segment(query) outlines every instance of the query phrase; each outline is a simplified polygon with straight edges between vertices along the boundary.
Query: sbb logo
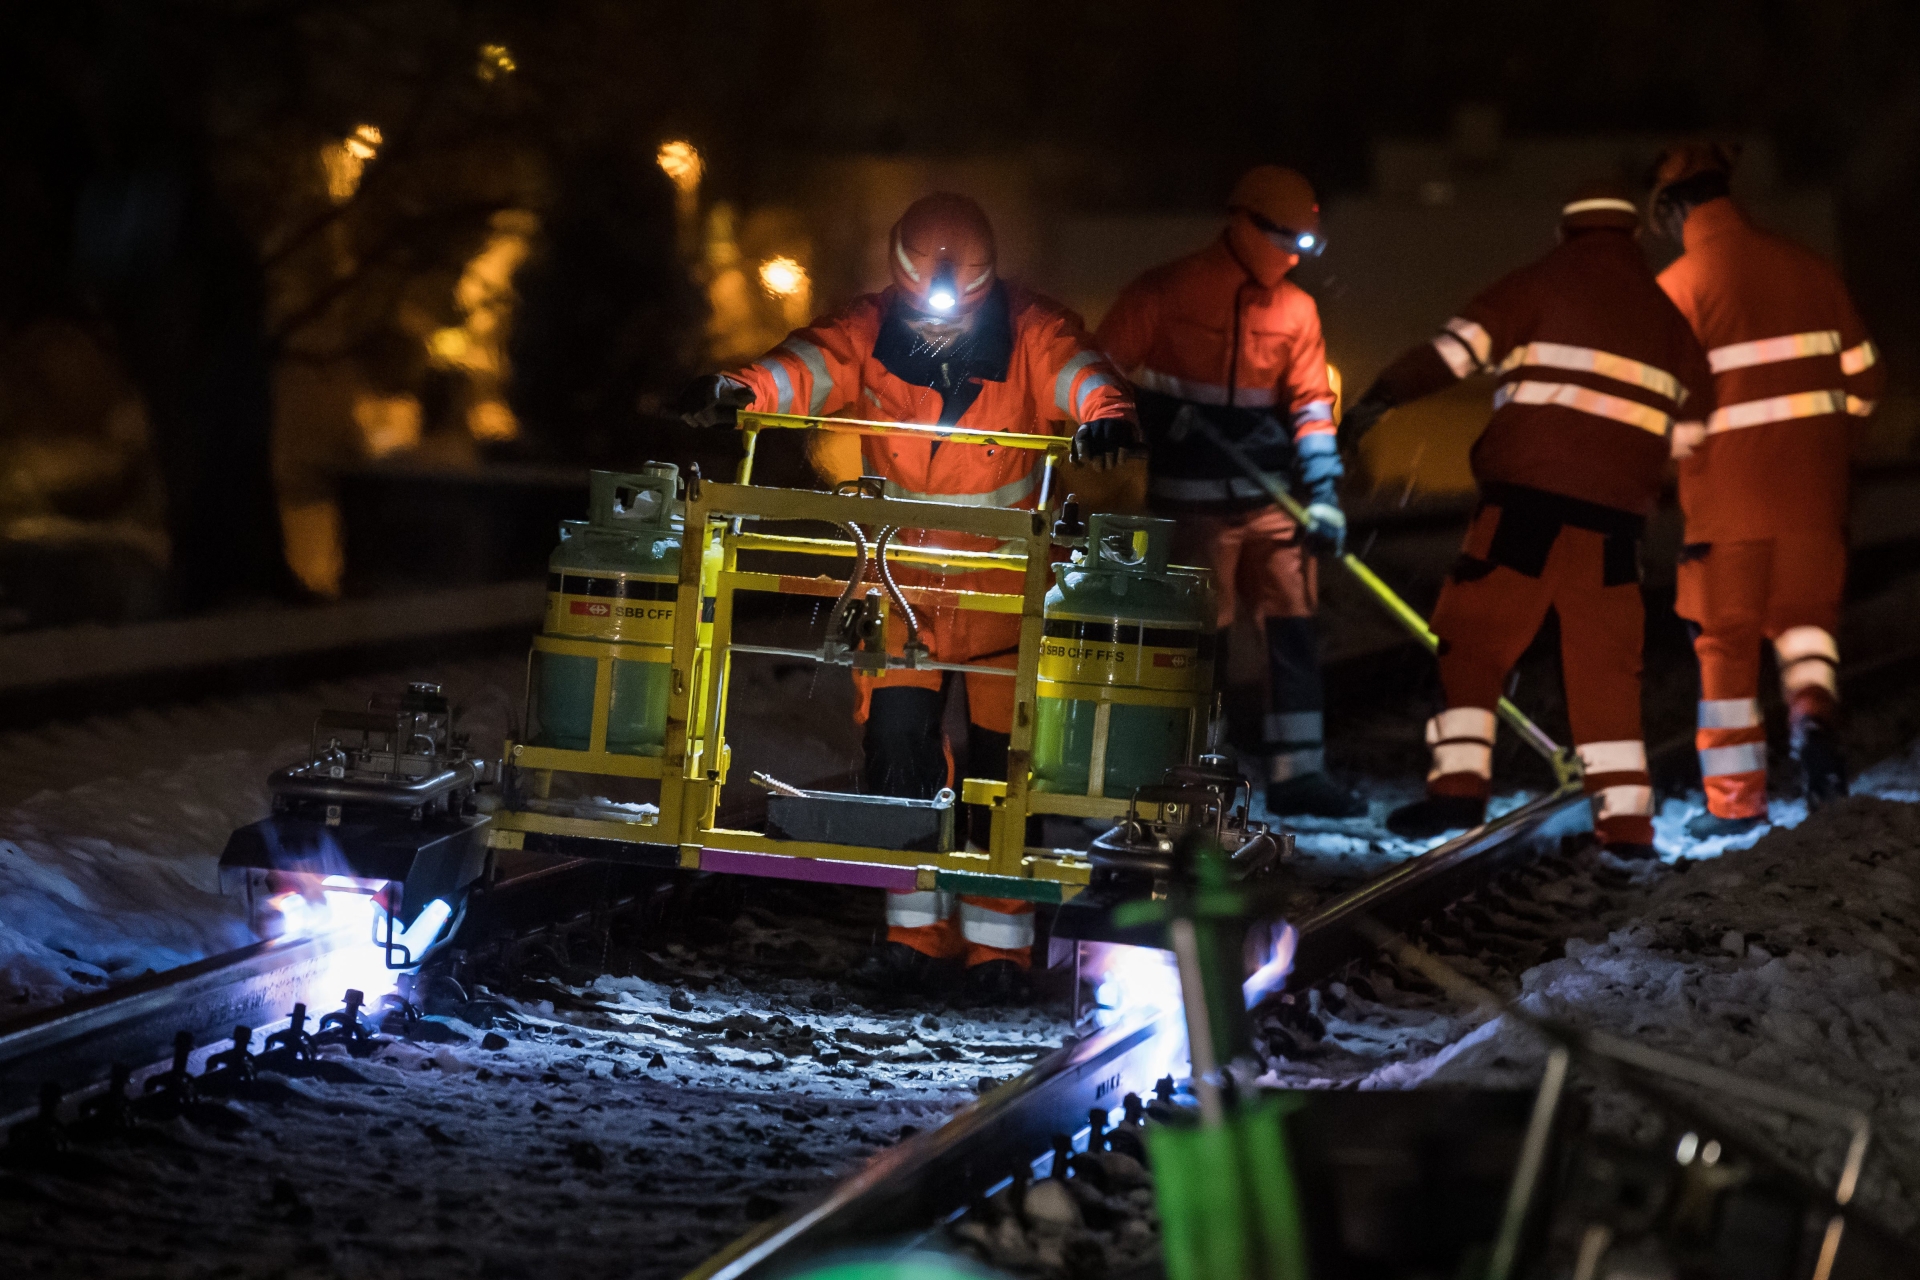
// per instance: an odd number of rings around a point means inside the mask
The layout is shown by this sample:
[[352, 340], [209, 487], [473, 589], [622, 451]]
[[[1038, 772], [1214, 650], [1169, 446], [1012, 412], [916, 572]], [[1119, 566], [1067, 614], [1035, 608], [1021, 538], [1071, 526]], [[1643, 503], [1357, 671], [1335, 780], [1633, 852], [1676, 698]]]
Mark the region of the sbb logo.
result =
[[596, 617], [609, 617], [612, 611], [610, 604], [577, 600], [570, 603], [570, 613], [577, 615], [584, 615]]

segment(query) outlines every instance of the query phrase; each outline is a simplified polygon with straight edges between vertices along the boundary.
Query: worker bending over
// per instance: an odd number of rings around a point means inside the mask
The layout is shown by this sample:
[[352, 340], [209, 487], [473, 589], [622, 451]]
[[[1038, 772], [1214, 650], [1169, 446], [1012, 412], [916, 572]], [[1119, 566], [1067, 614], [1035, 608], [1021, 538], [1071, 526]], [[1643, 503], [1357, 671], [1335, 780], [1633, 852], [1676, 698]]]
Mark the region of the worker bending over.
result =
[[[1138, 439], [1133, 404], [1123, 380], [1095, 348], [1078, 317], [1059, 304], [996, 277], [995, 235], [981, 207], [963, 195], [933, 194], [912, 204], [889, 233], [888, 254], [893, 284], [795, 332], [760, 360], [697, 384], [687, 418], [697, 425], [731, 425], [740, 409], [1043, 434], [1074, 426], [1072, 457], [1099, 467], [1111, 466]], [[1031, 903], [920, 890], [888, 896], [888, 941], [863, 965], [862, 976], [880, 985], [916, 989], [938, 981], [948, 960], [964, 959], [971, 993], [986, 998], [1013, 992], [1023, 980], [1034, 935]], [[957, 783], [953, 753], [941, 734], [946, 680], [940, 671], [892, 670], [879, 678], [856, 673], [857, 719], [864, 724], [864, 788], [868, 793], [926, 799]], [[888, 497], [976, 506], [1035, 508], [1043, 470], [1036, 451], [875, 436], [863, 439], [864, 471], [883, 478]], [[970, 725], [963, 776], [1006, 777], [1020, 621], [1016, 615], [947, 608], [918, 609], [919, 636], [935, 661], [1007, 667], [1010, 676], [964, 675]], [[1019, 594], [1021, 575], [1003, 570], [955, 573], [899, 564], [890, 570], [900, 585]], [[896, 544], [976, 551], [996, 549], [990, 539], [906, 529]], [[908, 628], [896, 612], [886, 625], [890, 648], [902, 652]], [[970, 844], [985, 846], [986, 814], [969, 812]]]
[[1432, 618], [1446, 709], [1425, 726], [1433, 757], [1426, 798], [1390, 814], [1388, 828], [1410, 839], [1482, 823], [1490, 791], [1496, 705], [1506, 678], [1551, 609], [1558, 615], [1569, 718], [1600, 840], [1620, 857], [1652, 855], [1652, 797], [1641, 727], [1640, 682], [1643, 640], [1638, 543], [1661, 486], [1677, 415], [1697, 424], [1713, 407], [1707, 361], [1685, 319], [1660, 289], [1637, 244], [1638, 209], [1620, 188], [1600, 182], [1585, 188], [1562, 208], [1559, 245], [1542, 259], [1501, 279], [1449, 321], [1437, 337], [1401, 355], [1347, 414], [1342, 433], [1356, 439], [1388, 409], [1480, 373], [1494, 375], [1493, 414], [1471, 455], [1480, 501]]
[[[1322, 684], [1316, 627], [1317, 582], [1312, 540], [1339, 553], [1346, 529], [1336, 486], [1342, 470], [1335, 436], [1334, 403], [1317, 309], [1311, 296], [1286, 278], [1303, 256], [1321, 252], [1319, 212], [1312, 187], [1295, 171], [1265, 164], [1243, 176], [1230, 196], [1228, 228], [1207, 248], [1148, 271], [1125, 288], [1096, 335], [1100, 345], [1132, 382], [1150, 454], [1148, 495], [1155, 513], [1175, 519], [1174, 558], [1213, 569], [1219, 601], [1214, 659], [1217, 680], [1227, 671], [1226, 638], [1241, 606], [1265, 635], [1269, 674], [1268, 709], [1262, 723], [1268, 775], [1267, 806], [1274, 815], [1363, 816], [1365, 802], [1332, 781], [1325, 770]], [[1192, 425], [1197, 418], [1242, 447], [1263, 470], [1290, 474], [1311, 519], [1304, 531], [1273, 503], [1266, 491]]]
[[1766, 734], [1758, 703], [1762, 640], [1772, 642], [1790, 723], [1790, 742], [1811, 808], [1846, 792], [1844, 762], [1835, 736], [1837, 629], [1845, 575], [1849, 457], [1884, 384], [1884, 370], [1836, 270], [1811, 251], [1751, 225], [1728, 194], [1735, 152], [1696, 142], [1672, 147], [1658, 161], [1649, 212], [1653, 227], [1684, 244], [1685, 253], [1660, 276], [1660, 284], [1689, 320], [1708, 354], [1718, 407], [1701, 429], [1675, 438], [1685, 531], [1678, 572], [1677, 612], [1690, 623], [1702, 678], [1696, 736], [1708, 810], [1688, 826], [1695, 837], [1739, 834], [1766, 821]]

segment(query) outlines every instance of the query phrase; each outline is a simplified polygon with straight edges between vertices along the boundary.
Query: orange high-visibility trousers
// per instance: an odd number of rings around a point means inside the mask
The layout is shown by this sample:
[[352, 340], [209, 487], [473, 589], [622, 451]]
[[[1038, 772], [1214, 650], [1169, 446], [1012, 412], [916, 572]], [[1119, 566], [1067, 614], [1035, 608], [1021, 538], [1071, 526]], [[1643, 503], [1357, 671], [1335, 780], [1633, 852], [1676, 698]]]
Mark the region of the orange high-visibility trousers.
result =
[[1009, 960], [1023, 969], [1029, 968], [1034, 935], [1033, 904], [1027, 901], [926, 890], [908, 893], [889, 893], [887, 905], [888, 940], [904, 944], [921, 953], [939, 959], [962, 958], [968, 968], [994, 960]]
[[1708, 810], [1724, 819], [1766, 815], [1766, 733], [1758, 702], [1762, 641], [1773, 643], [1784, 696], [1792, 721], [1831, 721], [1837, 710], [1837, 629], [1846, 572], [1846, 548], [1842, 532], [1795, 533], [1770, 540], [1713, 543], [1686, 547], [1678, 567], [1676, 611], [1697, 628], [1694, 645], [1702, 679], [1696, 735]]
[[1428, 723], [1427, 735], [1434, 759], [1427, 786], [1431, 795], [1490, 796], [1494, 711], [1507, 676], [1537, 632], [1550, 608], [1558, 614], [1567, 706], [1575, 745], [1585, 770], [1585, 788], [1593, 800], [1595, 831], [1603, 843], [1651, 844], [1653, 800], [1642, 734], [1640, 696], [1644, 610], [1637, 580], [1605, 585], [1605, 534], [1571, 526], [1559, 529], [1537, 578], [1482, 559], [1499, 520], [1499, 507], [1484, 507], [1470, 528], [1462, 564], [1444, 585], [1431, 625], [1441, 641], [1439, 667], [1448, 710]]
[[[925, 890], [887, 895], [888, 939], [938, 959], [962, 958], [968, 967], [1003, 958], [1028, 969], [1035, 928], [1031, 902]], [[916, 611], [921, 637], [936, 660], [1013, 668], [1017, 662], [1020, 616], [962, 609], [925, 609]], [[999, 734], [1011, 733], [1014, 680], [1008, 677], [966, 673], [969, 723]], [[893, 670], [880, 677], [856, 674], [856, 722], [865, 723], [875, 689], [911, 687], [940, 691], [947, 673], [937, 670]], [[1017, 592], [1021, 584], [1015, 574], [1000, 572], [949, 575], [943, 585], [966, 590]], [[898, 612], [892, 610], [887, 623], [889, 651], [896, 656], [904, 651], [907, 629]], [[949, 786], [957, 786], [948, 749]]]

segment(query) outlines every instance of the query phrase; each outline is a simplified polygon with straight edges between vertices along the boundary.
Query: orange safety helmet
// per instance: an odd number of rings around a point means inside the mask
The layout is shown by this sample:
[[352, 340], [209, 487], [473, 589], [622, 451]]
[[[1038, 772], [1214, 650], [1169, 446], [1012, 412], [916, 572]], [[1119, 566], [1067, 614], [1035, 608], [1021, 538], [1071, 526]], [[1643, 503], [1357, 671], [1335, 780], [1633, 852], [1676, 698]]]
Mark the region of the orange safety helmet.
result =
[[1231, 220], [1228, 231], [1229, 244], [1241, 262], [1264, 284], [1272, 287], [1304, 256], [1317, 256], [1324, 246], [1317, 198], [1310, 183], [1297, 171], [1274, 165], [1259, 165], [1245, 173], [1236, 184], [1227, 202]]
[[1686, 209], [1727, 193], [1740, 148], [1734, 143], [1692, 141], [1672, 144], [1663, 151], [1653, 166], [1647, 212], [1649, 222], [1656, 229], [1678, 238]]
[[1562, 232], [1593, 229], [1608, 229], [1634, 231], [1639, 227], [1640, 211], [1623, 182], [1606, 179], [1598, 179], [1581, 184], [1562, 207], [1560, 225]]
[[968, 197], [951, 193], [933, 193], [914, 202], [891, 229], [889, 240], [889, 262], [894, 282], [916, 310], [939, 317], [958, 317], [974, 311], [988, 296], [995, 278], [996, 248], [992, 226], [980, 206]]

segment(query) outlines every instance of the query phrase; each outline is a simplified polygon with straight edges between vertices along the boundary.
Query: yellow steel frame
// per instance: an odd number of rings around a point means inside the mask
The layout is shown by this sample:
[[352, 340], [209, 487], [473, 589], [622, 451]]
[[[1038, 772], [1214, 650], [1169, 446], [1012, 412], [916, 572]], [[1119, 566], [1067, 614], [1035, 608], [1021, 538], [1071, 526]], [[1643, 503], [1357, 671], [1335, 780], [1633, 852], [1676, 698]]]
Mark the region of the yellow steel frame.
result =
[[[920, 888], [962, 882], [989, 890], [1027, 884], [1069, 898], [1087, 883], [1090, 867], [1083, 857], [1025, 846], [1026, 819], [1036, 814], [1119, 818], [1127, 811], [1127, 799], [1043, 794], [1029, 790], [1045, 594], [1050, 587], [1051, 547], [1046, 517], [1038, 511], [757, 487], [750, 485], [755, 442], [762, 429], [812, 429], [1044, 451], [1048, 467], [1070, 447], [1066, 438], [771, 414], [741, 413], [745, 452], [734, 484], [690, 482], [685, 507], [686, 551], [681, 560], [671, 653], [672, 674], [664, 750], [655, 757], [607, 752], [605, 737], [615, 657], [632, 657], [630, 645], [538, 637], [537, 650], [591, 657], [597, 661], [592, 738], [585, 752], [508, 742], [506, 761], [533, 774], [533, 790], [544, 795], [552, 771], [659, 780], [659, 816], [649, 825], [527, 811], [495, 814], [491, 838], [496, 847], [519, 847], [532, 834], [677, 846], [679, 866], [698, 869], [707, 850], [915, 868]], [[1003, 548], [989, 553], [889, 547], [889, 561], [961, 571], [1004, 570], [1022, 575], [1018, 594], [925, 587], [904, 589], [911, 602], [1018, 615], [1021, 619], [1007, 780], [966, 779], [962, 799], [992, 808], [989, 849], [936, 854], [783, 840], [715, 826], [719, 795], [727, 778], [726, 713], [733, 640], [734, 597], [740, 590], [837, 595], [845, 583], [836, 579], [739, 569], [739, 552], [848, 557], [856, 553], [851, 542], [755, 531], [747, 521], [883, 524], [992, 538]], [[703, 636], [703, 579], [714, 585], [710, 633]], [[1112, 701], [1117, 692], [1097, 689], [1091, 696]]]

